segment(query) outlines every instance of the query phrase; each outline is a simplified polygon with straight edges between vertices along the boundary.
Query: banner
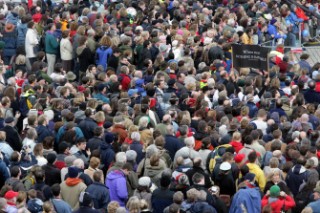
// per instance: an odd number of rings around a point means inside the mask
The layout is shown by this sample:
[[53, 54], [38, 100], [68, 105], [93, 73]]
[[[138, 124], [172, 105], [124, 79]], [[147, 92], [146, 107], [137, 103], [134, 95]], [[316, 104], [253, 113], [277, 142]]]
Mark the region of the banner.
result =
[[232, 44], [232, 48], [233, 64], [234, 67], [242, 68], [243, 67], [254, 68], [264, 70], [268, 70], [268, 58], [269, 48], [258, 46], [260, 45], [248, 45]]

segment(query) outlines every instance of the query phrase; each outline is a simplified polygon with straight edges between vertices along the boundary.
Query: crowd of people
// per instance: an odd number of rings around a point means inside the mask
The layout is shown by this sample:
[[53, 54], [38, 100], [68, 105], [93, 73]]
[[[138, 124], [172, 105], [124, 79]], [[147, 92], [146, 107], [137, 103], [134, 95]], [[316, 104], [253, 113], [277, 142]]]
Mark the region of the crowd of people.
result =
[[[308, 42], [318, 32], [318, 0], [298, 0], [293, 4], [278, 0], [197, 0], [154, 0], [138, 1], [122, 0], [100, 1], [78, 0], [58, 2], [41, 0], [15, 3], [0, 0], [0, 98], [0, 212], [17, 213], [72, 213], [92, 213], [96, 212], [125, 213], [153, 212], [158, 213], [240, 213], [320, 212], [319, 160], [320, 156], [320, 63], [310, 64], [308, 53], [302, 53], [299, 61], [284, 45], [296, 47], [299, 37]], [[269, 41], [275, 46], [270, 52], [269, 70], [233, 67], [231, 44], [259, 45]]]

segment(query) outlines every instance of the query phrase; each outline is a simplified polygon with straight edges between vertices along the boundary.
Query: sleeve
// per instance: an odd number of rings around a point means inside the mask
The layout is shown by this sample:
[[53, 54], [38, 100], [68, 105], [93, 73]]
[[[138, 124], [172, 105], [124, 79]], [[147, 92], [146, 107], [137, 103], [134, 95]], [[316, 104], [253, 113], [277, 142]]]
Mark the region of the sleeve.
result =
[[266, 195], [262, 198], [261, 203], [262, 208], [264, 208], [264, 206], [268, 205], [268, 197]]
[[294, 200], [291, 196], [287, 195], [285, 198], [284, 202], [285, 206], [285, 209], [288, 210], [291, 208], [293, 208], [296, 204]]
[[121, 200], [126, 200], [128, 197], [128, 192], [126, 184], [126, 180], [124, 176], [123, 178], [120, 178], [116, 183], [117, 194], [119, 198], [123, 199]]
[[258, 178], [259, 187], [261, 190], [262, 192], [264, 190], [266, 183], [266, 181], [263, 171], [261, 171]]
[[50, 37], [50, 43], [53, 48], [57, 48], [59, 45], [59, 44], [56, 40], [54, 36], [53, 35], [51, 39]]

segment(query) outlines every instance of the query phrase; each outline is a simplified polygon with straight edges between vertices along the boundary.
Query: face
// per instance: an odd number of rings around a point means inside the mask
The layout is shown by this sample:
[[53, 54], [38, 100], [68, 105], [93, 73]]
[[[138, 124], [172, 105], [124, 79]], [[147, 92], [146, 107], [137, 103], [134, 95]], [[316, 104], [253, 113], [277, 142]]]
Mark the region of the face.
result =
[[97, 71], [96, 67], [92, 67], [91, 72], [91, 73], [96, 74], [97, 72]]
[[79, 144], [78, 147], [80, 150], [85, 150], [86, 148], [86, 142], [83, 142]]
[[280, 182], [280, 175], [277, 173], [275, 173], [272, 178], [272, 180], [275, 184], [276, 183]]

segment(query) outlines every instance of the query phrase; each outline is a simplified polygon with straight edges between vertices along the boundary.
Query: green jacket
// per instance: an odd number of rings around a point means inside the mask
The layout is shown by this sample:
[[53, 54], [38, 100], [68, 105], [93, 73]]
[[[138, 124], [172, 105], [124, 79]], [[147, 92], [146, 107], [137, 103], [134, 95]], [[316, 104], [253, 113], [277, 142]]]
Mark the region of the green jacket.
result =
[[45, 38], [45, 52], [48, 54], [58, 54], [59, 46], [59, 44], [57, 40], [51, 32], [47, 32]]

